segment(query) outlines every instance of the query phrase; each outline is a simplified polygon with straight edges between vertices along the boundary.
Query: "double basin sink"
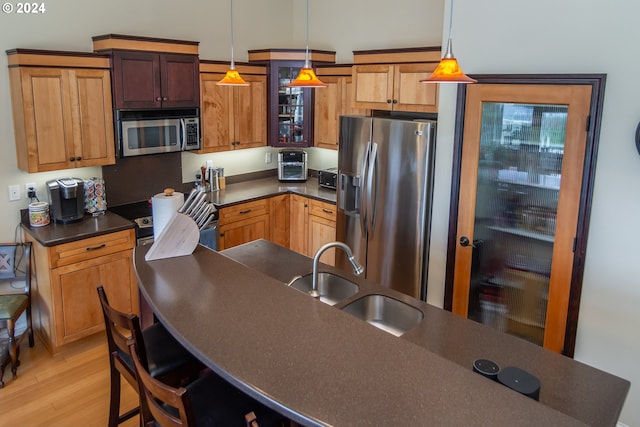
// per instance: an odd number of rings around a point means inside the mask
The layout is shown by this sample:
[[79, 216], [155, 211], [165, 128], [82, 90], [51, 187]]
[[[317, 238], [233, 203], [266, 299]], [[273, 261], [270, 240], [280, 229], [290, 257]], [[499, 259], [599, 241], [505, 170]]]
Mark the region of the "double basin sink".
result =
[[[410, 305], [388, 296], [379, 294], [369, 294], [352, 301], [340, 309], [345, 312], [363, 320], [380, 329], [397, 336], [401, 335], [418, 325], [422, 320], [424, 315], [420, 310]], [[359, 286], [355, 283], [338, 275], [328, 272], [319, 272], [317, 287], [320, 294], [319, 300], [329, 305], [334, 305], [351, 297], [359, 291]], [[312, 288], [312, 273], [297, 278], [290, 283], [291, 287], [308, 294]]]

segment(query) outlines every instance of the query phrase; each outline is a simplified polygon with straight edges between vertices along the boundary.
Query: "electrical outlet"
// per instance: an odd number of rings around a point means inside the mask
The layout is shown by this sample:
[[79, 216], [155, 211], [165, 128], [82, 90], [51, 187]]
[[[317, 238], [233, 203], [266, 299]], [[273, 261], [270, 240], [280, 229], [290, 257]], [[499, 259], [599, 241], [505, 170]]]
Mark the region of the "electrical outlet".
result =
[[271, 152], [267, 152], [266, 154], [265, 152], [265, 164], [270, 164], [272, 161], [272, 154]]
[[9, 185], [8, 187], [9, 201], [15, 201], [20, 200], [20, 186], [18, 185]]
[[32, 197], [36, 197], [36, 184], [32, 182], [24, 184], [25, 192], [25, 196], [27, 199], [31, 199]]

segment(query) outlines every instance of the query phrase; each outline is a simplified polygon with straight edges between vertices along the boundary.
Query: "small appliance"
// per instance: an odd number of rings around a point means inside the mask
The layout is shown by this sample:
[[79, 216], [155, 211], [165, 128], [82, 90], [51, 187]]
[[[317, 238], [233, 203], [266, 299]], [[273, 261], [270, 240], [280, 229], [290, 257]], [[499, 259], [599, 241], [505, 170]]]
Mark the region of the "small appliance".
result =
[[51, 208], [50, 212], [52, 220], [56, 223], [66, 224], [81, 221], [84, 216], [84, 206], [85, 202], [84, 183], [83, 179], [73, 178], [61, 178], [55, 180], [47, 181], [47, 187]]
[[320, 187], [328, 188], [329, 189], [336, 190], [337, 186], [338, 168], [334, 167], [318, 171], [318, 183]]
[[120, 110], [116, 112], [118, 135], [119, 156], [124, 157], [200, 149], [200, 128], [199, 109], [163, 110], [148, 110], [143, 111], [131, 110]]
[[281, 181], [306, 181], [308, 172], [307, 165], [307, 154], [304, 150], [281, 150], [278, 154], [278, 179]]

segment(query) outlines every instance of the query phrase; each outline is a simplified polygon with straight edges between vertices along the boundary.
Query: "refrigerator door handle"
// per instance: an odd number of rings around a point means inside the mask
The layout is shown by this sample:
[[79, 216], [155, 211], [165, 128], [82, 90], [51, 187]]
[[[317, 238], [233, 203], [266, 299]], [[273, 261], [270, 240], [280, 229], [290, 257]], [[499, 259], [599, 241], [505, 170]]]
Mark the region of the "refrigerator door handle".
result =
[[370, 234], [373, 234], [376, 214], [377, 178], [377, 154], [378, 146], [376, 143], [372, 143], [371, 148], [371, 152], [369, 156], [369, 162], [367, 176], [367, 194], [367, 215], [369, 224], [368, 229]]
[[371, 141], [368, 141], [366, 149], [363, 158], [363, 163], [361, 168], [361, 172], [362, 176], [360, 180], [360, 223], [363, 236], [366, 236], [368, 227], [367, 226], [367, 218], [368, 214], [367, 209], [367, 186], [369, 167], [368, 169], [371, 147]]

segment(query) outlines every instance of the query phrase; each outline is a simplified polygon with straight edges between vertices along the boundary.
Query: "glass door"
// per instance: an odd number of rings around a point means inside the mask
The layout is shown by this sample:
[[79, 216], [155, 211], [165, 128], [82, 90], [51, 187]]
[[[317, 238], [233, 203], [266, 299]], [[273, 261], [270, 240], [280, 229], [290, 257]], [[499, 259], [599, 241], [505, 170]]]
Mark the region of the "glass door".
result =
[[451, 308], [453, 312], [559, 352], [563, 350], [574, 264], [574, 254], [578, 233], [584, 168], [592, 88], [588, 85], [568, 85], [479, 84], [467, 86], [460, 165], [460, 174], [455, 243], [455, 259]]

